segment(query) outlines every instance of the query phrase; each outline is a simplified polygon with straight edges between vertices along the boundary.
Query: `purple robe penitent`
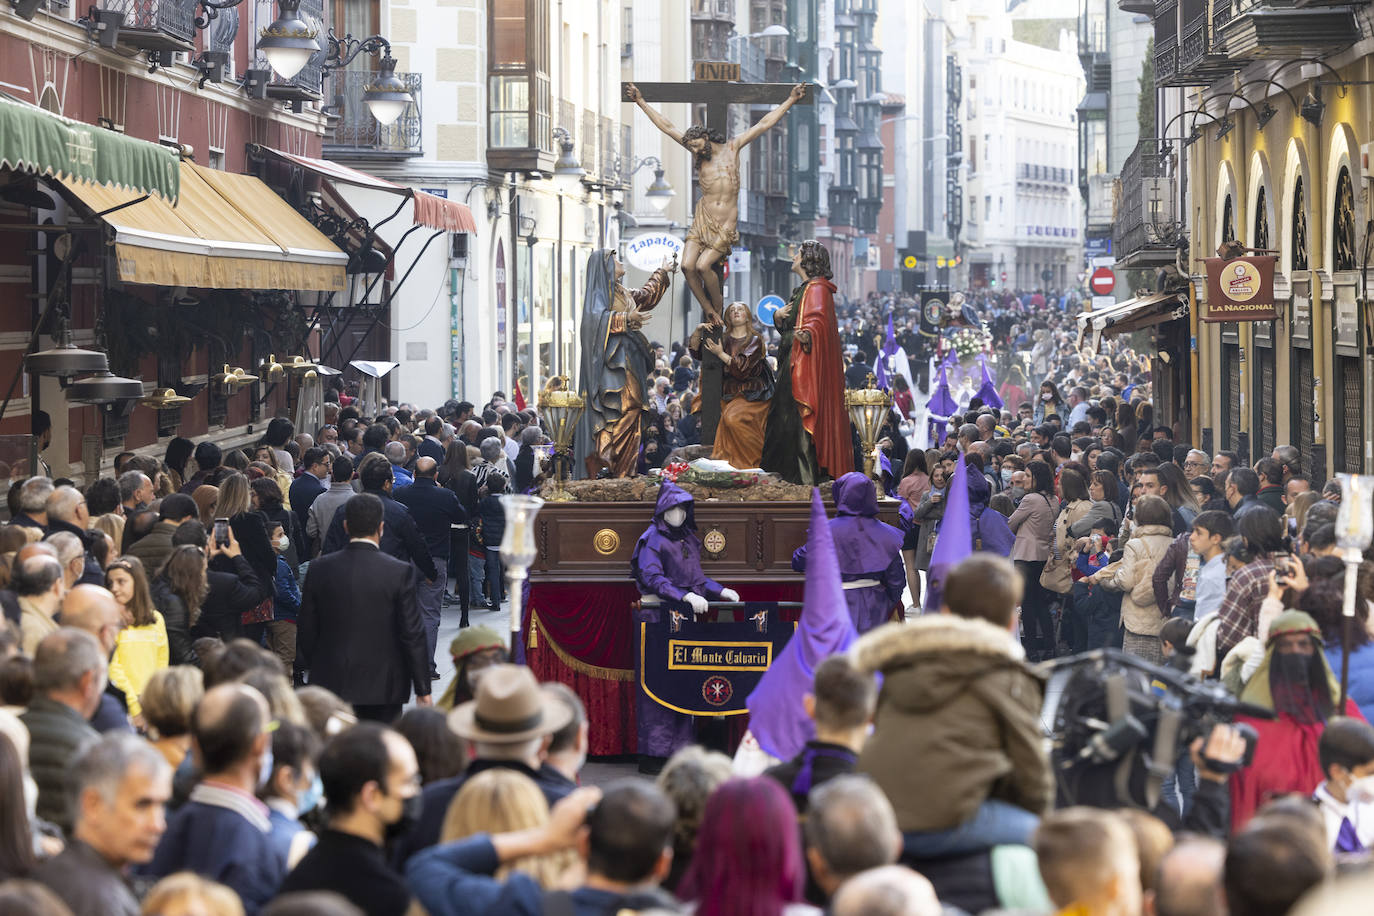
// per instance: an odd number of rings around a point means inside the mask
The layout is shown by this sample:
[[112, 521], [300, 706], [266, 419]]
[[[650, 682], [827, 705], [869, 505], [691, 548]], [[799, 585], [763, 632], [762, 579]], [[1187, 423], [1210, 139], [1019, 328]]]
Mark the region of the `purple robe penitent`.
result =
[[[829, 524], [842, 582], [849, 583], [861, 580], [876, 580], [877, 585], [845, 589], [844, 594], [855, 629], [860, 635], [891, 620], [894, 606], [900, 604], [906, 583], [905, 570], [901, 555], [903, 536], [899, 530], [878, 520], [878, 506], [874, 482], [861, 473], [851, 472], [834, 481], [832, 492], [838, 514]], [[793, 553], [792, 566], [797, 573], [806, 571], [807, 545], [802, 545]]]

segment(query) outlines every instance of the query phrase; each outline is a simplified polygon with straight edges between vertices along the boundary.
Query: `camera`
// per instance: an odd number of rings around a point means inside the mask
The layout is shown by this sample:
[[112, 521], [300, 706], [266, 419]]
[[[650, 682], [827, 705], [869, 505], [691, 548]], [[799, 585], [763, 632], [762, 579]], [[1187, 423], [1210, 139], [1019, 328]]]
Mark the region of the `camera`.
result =
[[[1196, 738], [1208, 736], [1215, 725], [1231, 723], [1236, 715], [1272, 719], [1272, 711], [1239, 701], [1218, 682], [1200, 680], [1185, 671], [1191, 651], [1182, 651], [1173, 656], [1178, 667], [1157, 665], [1116, 649], [1100, 649], [1046, 663], [1039, 668], [1048, 674], [1041, 720], [1050, 743], [1051, 766], [1056, 778], [1057, 804], [1156, 809], [1163, 780], [1175, 771], [1179, 757]], [[1246, 741], [1246, 751], [1239, 762], [1204, 761], [1209, 769], [1230, 773], [1251, 764], [1258, 734], [1243, 722], [1236, 726]]]

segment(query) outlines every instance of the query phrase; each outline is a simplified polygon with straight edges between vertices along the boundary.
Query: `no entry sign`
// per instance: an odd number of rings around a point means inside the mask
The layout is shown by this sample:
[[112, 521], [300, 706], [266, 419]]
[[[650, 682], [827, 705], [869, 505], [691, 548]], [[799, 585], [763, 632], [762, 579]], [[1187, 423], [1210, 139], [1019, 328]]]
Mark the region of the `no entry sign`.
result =
[[1091, 274], [1089, 283], [1091, 291], [1096, 295], [1101, 296], [1109, 295], [1115, 287], [1115, 277], [1113, 271], [1106, 267], [1099, 267]]

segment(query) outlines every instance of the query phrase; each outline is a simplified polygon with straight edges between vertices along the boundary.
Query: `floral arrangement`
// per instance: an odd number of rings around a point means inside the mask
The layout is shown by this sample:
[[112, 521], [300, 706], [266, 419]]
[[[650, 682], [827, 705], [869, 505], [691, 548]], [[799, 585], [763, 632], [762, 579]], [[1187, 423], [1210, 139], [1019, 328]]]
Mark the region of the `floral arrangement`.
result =
[[683, 461], [675, 461], [667, 464], [662, 468], [662, 477], [667, 480], [676, 483], [680, 474], [686, 471], [690, 465]]
[[991, 342], [991, 338], [987, 331], [981, 328], [959, 328], [949, 334], [947, 339], [961, 361], [972, 359], [981, 353], [986, 352]]

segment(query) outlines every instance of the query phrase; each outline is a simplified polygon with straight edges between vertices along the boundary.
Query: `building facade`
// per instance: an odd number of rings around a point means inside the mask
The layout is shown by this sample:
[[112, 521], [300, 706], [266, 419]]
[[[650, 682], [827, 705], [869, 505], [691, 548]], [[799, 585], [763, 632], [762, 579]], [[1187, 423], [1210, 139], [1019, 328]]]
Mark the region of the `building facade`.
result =
[[[108, 456], [127, 449], [160, 455], [174, 434], [241, 444], [259, 438], [263, 421], [289, 406], [298, 390], [284, 374], [260, 372], [269, 357], [318, 351], [310, 310], [325, 298], [345, 294], [344, 253], [247, 172], [254, 171], [250, 150], [258, 145], [318, 157], [328, 124], [319, 108], [321, 72], [308, 66], [292, 81], [265, 72], [254, 38], [277, 16], [274, 4], [245, 4], [198, 24], [196, 5], [188, 0], [154, 0], [135, 9], [101, 2], [88, 9], [53, 1], [21, 17], [18, 5], [0, 8], [0, 80], [7, 127], [0, 132], [5, 167], [0, 168], [0, 323], [0, 373], [8, 390], [0, 430], [5, 436], [28, 435], [33, 413], [42, 410], [52, 419], [52, 444], [43, 455], [55, 475], [87, 481], [108, 470]], [[169, 387], [191, 400], [163, 411], [126, 397], [77, 403], [72, 380], [24, 371], [24, 354], [53, 347], [64, 325], [78, 346], [103, 350], [114, 375], [140, 381], [146, 394]], [[90, 167], [119, 171], [156, 157], [159, 146], [178, 192], [139, 192], [138, 175], [84, 181], [71, 178]], [[14, 144], [52, 129], [67, 134], [63, 162], [31, 159]], [[262, 378], [250, 385], [223, 384], [225, 365]], [[273, 246], [288, 237], [308, 251], [294, 255]], [[325, 7], [305, 5], [303, 13], [320, 24]], [[3, 458], [11, 473], [22, 473], [10, 454]], [[105, 157], [111, 143], [127, 144]]]
[[[962, 179], [966, 195], [962, 244], [969, 285], [1027, 290], [1061, 288], [1076, 281], [1082, 244], [1082, 205], [1078, 196], [1076, 107], [1083, 94], [1084, 82], [1077, 59], [1077, 43], [1069, 24], [1043, 20], [1017, 20], [1002, 15], [998, 3], [972, 3], [961, 10], [962, 21], [953, 31], [964, 36], [958, 55], [963, 83], [963, 140]], [[1039, 27], [1018, 30], [1038, 43], [1016, 37], [1018, 23], [1035, 22]]]

